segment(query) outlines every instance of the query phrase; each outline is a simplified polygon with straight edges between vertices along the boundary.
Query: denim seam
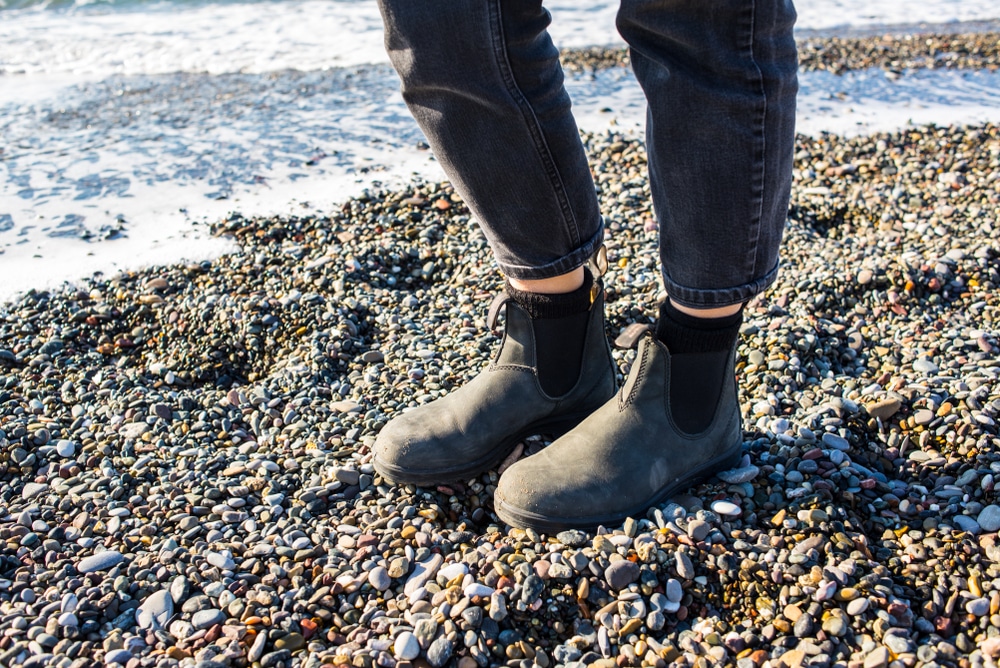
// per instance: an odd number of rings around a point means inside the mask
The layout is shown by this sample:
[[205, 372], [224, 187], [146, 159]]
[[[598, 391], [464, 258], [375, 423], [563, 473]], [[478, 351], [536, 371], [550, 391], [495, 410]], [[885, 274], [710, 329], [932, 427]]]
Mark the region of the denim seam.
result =
[[763, 73], [754, 53], [754, 47], [756, 39], [756, 2], [752, 0], [750, 4], [750, 60], [759, 76], [757, 80], [763, 105], [759, 116], [759, 149], [756, 157], [757, 165], [756, 173], [757, 179], [755, 190], [758, 198], [758, 210], [748, 252], [752, 262], [749, 275], [752, 277], [757, 275], [758, 251], [761, 231], [763, 224], [765, 197], [764, 193], [766, 180], [766, 156], [767, 146], [766, 129], [767, 109], [768, 103]]
[[602, 217], [599, 224], [597, 232], [581, 246], [570, 253], [561, 257], [554, 261], [544, 265], [516, 265], [497, 259], [497, 263], [505, 276], [525, 280], [549, 278], [572, 271], [577, 268], [586, 264], [589, 258], [593, 255], [603, 242], [604, 225]]
[[722, 307], [745, 302], [764, 291], [776, 280], [780, 264], [776, 264], [766, 274], [741, 285], [724, 288], [713, 288], [705, 289], [688, 287], [677, 284], [664, 271], [663, 276], [666, 291], [675, 302], [694, 308]]
[[563, 214], [564, 221], [569, 232], [574, 246], [580, 246], [580, 230], [565, 192], [565, 188], [532, 107], [523, 93], [519, 88], [513, 74], [507, 53], [505, 34], [503, 30], [501, 10], [501, 0], [493, 0], [490, 18], [492, 25], [491, 36], [493, 40], [493, 47], [498, 67], [507, 90], [521, 111], [530, 134], [535, 145], [537, 154], [548, 174], [550, 183]]

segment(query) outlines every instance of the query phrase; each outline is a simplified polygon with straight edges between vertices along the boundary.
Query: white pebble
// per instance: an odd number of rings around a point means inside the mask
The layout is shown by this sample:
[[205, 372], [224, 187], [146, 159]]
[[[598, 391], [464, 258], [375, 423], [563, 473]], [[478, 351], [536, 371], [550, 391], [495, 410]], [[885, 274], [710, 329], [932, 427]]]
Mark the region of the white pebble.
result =
[[724, 516], [737, 516], [741, 514], [742, 510], [737, 504], [728, 501], [718, 500], [711, 504], [712, 511]]

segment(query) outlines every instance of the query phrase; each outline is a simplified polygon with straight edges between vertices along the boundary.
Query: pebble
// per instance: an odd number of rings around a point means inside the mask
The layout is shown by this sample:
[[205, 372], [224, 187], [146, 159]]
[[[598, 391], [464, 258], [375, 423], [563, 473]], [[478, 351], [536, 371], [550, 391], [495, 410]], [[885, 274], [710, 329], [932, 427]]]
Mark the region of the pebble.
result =
[[885, 421], [897, 414], [902, 406], [902, 402], [899, 399], [892, 397], [887, 398], [872, 402], [866, 405], [866, 410], [871, 416]]
[[864, 659], [863, 668], [887, 668], [891, 657], [888, 649], [880, 646], [874, 648], [868, 652]]
[[95, 554], [80, 561], [77, 566], [77, 570], [81, 573], [90, 573], [108, 570], [122, 563], [126, 559], [120, 552], [113, 550], [106, 550]]
[[990, 533], [1000, 531], [1000, 506], [994, 504], [990, 504], [981, 510], [976, 521], [983, 531]]
[[477, 597], [488, 598], [496, 591], [491, 587], [478, 583], [474, 582], [465, 587], [463, 592], [465, 596], [471, 599]]
[[427, 651], [427, 662], [434, 668], [441, 668], [447, 664], [452, 655], [453, 649], [453, 642], [446, 636], [440, 636], [431, 644]]
[[695, 569], [690, 557], [685, 552], [679, 552], [676, 557], [676, 564], [677, 572], [683, 579], [692, 580], [695, 576]]
[[865, 598], [857, 598], [848, 602], [846, 609], [847, 614], [853, 617], [862, 614], [868, 610], [870, 603], [869, 599]]
[[614, 562], [608, 566], [604, 574], [607, 581], [612, 590], [619, 590], [624, 589], [639, 578], [640, 572], [639, 564], [623, 559]]
[[147, 629], [165, 628], [168, 622], [174, 613], [174, 600], [168, 590], [160, 590], [149, 595], [136, 610], [136, 619], [140, 628]]
[[683, 589], [681, 583], [677, 580], [673, 578], [669, 578], [666, 583], [665, 590], [665, 594], [668, 601], [675, 602], [680, 602], [683, 596]]
[[222, 611], [215, 609], [200, 610], [194, 613], [191, 618], [191, 624], [196, 629], [205, 629], [225, 621], [225, 615]]
[[396, 658], [402, 660], [412, 660], [417, 658], [420, 654], [421, 648], [415, 636], [410, 631], [403, 631], [396, 636], [393, 646]]
[[701, 541], [706, 538], [712, 527], [706, 522], [696, 519], [689, 522], [686, 528], [688, 536], [695, 541]]
[[978, 535], [982, 532], [982, 528], [978, 521], [966, 515], [956, 515], [953, 519], [960, 529], [974, 535]]
[[42, 483], [28, 482], [23, 485], [21, 495], [23, 499], [28, 500], [32, 499], [47, 491], [50, 486], [46, 483]]
[[846, 451], [850, 449], [850, 444], [846, 439], [836, 434], [829, 432], [823, 433], [822, 440], [823, 444], [831, 448], [842, 451]]
[[222, 552], [208, 552], [205, 559], [212, 565], [223, 570], [232, 571], [236, 565], [234, 560], [228, 551]]
[[988, 615], [990, 611], [990, 600], [987, 598], [981, 597], [979, 598], [971, 599], [966, 603], [965, 608], [968, 613], [977, 617], [982, 617]]
[[740, 507], [736, 504], [728, 501], [719, 500], [712, 503], [711, 507], [713, 511], [723, 516], [732, 517], [740, 515], [742, 511]]
[[428, 648], [434, 640], [436, 634], [438, 629], [438, 624], [433, 618], [420, 618], [414, 624], [413, 633], [419, 644], [423, 648]]
[[752, 481], [759, 475], [759, 468], [753, 464], [746, 466], [717, 473], [717, 477], [724, 482], [731, 484], [739, 484]]
[[568, 530], [557, 533], [556, 539], [565, 546], [572, 548], [577, 548], [582, 547], [590, 541], [586, 532], [575, 530]]
[[59, 456], [65, 458], [72, 458], [76, 452], [77, 446], [73, 441], [62, 439], [56, 442], [56, 451]]
[[125, 665], [134, 657], [130, 651], [123, 649], [117, 649], [109, 651], [105, 655], [105, 664], [116, 664]]
[[386, 568], [381, 566], [377, 566], [370, 571], [368, 575], [368, 581], [377, 591], [384, 592], [391, 586], [392, 580]]
[[439, 554], [434, 554], [424, 561], [415, 564], [411, 573], [404, 586], [404, 593], [408, 595], [412, 593], [433, 578], [443, 562], [443, 557]]

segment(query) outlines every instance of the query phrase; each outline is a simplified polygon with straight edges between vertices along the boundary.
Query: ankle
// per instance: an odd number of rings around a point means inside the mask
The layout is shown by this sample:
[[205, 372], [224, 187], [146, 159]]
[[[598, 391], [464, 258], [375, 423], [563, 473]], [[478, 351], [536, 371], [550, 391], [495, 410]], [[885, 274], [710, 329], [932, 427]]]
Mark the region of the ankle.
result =
[[588, 270], [580, 267], [582, 274], [580, 283], [573, 291], [562, 293], [545, 293], [523, 290], [517, 287], [512, 280], [508, 280], [505, 289], [511, 299], [527, 313], [532, 319], [559, 318], [586, 312], [590, 309], [592, 298], [593, 277]]
[[[672, 301], [668, 300], [661, 305], [656, 330], [656, 337], [664, 343], [672, 355], [691, 353], [698, 353], [730, 351], [736, 341], [742, 321], [743, 304], [737, 305], [735, 310], [730, 307], [702, 311], [700, 315], [692, 315], [687, 311], [695, 309], [680, 310]], [[716, 317], [706, 317], [705, 313], [722, 310], [729, 313]]]
[[722, 307], [704, 308], [695, 308], [680, 304], [668, 298], [667, 302], [678, 312], [694, 317], [704, 319], [712, 319], [729, 317], [743, 310], [745, 303], [739, 303]]
[[521, 292], [552, 295], [569, 293], [579, 289], [585, 280], [586, 270], [581, 266], [565, 274], [543, 279], [526, 279], [508, 278], [508, 285]]

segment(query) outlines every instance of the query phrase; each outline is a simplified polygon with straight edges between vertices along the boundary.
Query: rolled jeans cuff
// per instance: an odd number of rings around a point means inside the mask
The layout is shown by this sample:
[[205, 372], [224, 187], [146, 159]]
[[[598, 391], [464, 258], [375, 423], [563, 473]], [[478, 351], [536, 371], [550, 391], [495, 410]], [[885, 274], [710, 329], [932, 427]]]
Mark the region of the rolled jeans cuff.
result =
[[691, 308], [700, 309], [718, 308], [746, 302], [766, 290], [777, 278], [779, 266], [776, 262], [774, 267], [765, 275], [757, 279], [738, 286], [714, 289], [701, 289], [682, 286], [671, 280], [665, 271], [663, 276], [666, 291], [669, 297], [674, 303]]
[[495, 252], [498, 266], [506, 277], [521, 280], [537, 280], [550, 278], [566, 274], [585, 264], [603, 244], [604, 238], [604, 220], [600, 217], [595, 234], [573, 251], [547, 263], [527, 265], [518, 263], [516, 258], [499, 252]]

